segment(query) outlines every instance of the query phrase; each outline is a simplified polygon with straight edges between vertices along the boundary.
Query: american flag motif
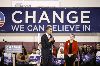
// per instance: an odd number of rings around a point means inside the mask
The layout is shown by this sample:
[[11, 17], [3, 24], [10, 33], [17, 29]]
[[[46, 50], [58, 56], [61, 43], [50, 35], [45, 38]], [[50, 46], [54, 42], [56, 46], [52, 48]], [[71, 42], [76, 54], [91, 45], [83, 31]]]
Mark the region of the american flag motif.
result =
[[0, 27], [2, 27], [4, 25], [5, 21], [5, 17], [3, 13], [1, 11], [0, 13]]

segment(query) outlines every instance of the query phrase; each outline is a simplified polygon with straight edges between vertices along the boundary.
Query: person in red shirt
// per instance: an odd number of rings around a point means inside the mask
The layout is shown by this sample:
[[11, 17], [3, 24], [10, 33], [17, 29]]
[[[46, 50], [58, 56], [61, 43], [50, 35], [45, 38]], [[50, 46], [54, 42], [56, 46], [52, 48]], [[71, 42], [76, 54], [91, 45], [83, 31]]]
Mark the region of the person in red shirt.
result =
[[75, 36], [74, 34], [70, 34], [70, 40], [66, 41], [64, 48], [64, 57], [66, 65], [67, 66], [73, 66], [73, 64], [77, 56], [78, 50], [78, 45], [77, 41], [74, 40]]

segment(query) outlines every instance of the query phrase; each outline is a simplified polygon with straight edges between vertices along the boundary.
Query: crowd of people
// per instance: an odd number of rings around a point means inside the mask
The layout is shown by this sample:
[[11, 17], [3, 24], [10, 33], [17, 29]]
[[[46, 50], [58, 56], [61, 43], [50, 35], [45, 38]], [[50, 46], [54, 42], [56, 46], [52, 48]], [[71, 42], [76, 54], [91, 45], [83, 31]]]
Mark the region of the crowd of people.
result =
[[90, 45], [83, 44], [83, 46], [80, 46], [79, 49], [80, 60], [80, 64], [84, 66], [86, 64], [87, 65], [91, 65], [91, 66], [95, 64], [96, 62], [95, 63], [96, 59], [95, 56], [96, 58], [95, 51], [95, 47], [94, 47]]
[[[58, 48], [57, 46], [56, 48], [54, 41], [55, 43], [54, 37], [52, 35], [52, 26], [51, 28], [50, 26], [46, 28], [46, 33], [42, 35], [41, 39], [41, 43], [38, 44], [38, 48], [37, 49], [35, 48], [33, 49], [31, 54], [30, 54], [27, 52], [25, 47], [24, 46], [23, 44], [22, 47], [22, 53], [16, 53], [16, 64], [35, 64], [37, 66], [52, 66], [57, 65], [61, 66], [59, 65], [68, 66], [75, 66], [76, 64], [75, 65], [76, 61], [78, 64], [76, 65], [81, 66], [86, 66], [84, 65], [94, 66], [95, 64], [99, 65], [100, 63], [100, 44], [96, 44], [96, 46], [92, 46], [92, 45], [85, 44], [78, 46], [78, 43], [75, 39], [74, 41], [75, 36], [74, 34], [70, 34], [70, 39], [68, 40], [64, 43], [60, 43]], [[0, 52], [0, 57], [1, 65], [6, 65], [4, 64], [8, 65], [5, 62], [5, 48], [2, 48]], [[12, 62], [12, 58], [9, 58], [11, 62]], [[11, 57], [10, 55], [13, 55], [11, 54], [8, 55]], [[6, 61], [8, 61], [7, 59]], [[6, 55], [7, 57], [7, 54]]]
[[[80, 46], [79, 47], [79, 54], [76, 56], [78, 56], [78, 60], [80, 64], [80, 66], [82, 66], [83, 64], [83, 66], [87, 65], [94, 66], [96, 64], [100, 64], [100, 48], [100, 44], [96, 44], [96, 46], [86, 45], [88, 44], [84, 44]], [[38, 48], [37, 49], [33, 49], [31, 54], [28, 54], [24, 46], [22, 47], [23, 53], [17, 53], [16, 56], [16, 63], [20, 63], [18, 64], [23, 63], [29, 63], [29, 56], [35, 54], [37, 54], [41, 56], [41, 48], [42, 48], [41, 44], [38, 44]], [[64, 43], [60, 43], [59, 46], [60, 47], [55, 47], [57, 46], [53, 45], [52, 50], [52, 54], [54, 58], [63, 58], [64, 60]], [[5, 52], [3, 47], [2, 50], [0, 53], [0, 59], [3, 66], [4, 63], [4, 54]], [[97, 58], [98, 56], [99, 58]]]

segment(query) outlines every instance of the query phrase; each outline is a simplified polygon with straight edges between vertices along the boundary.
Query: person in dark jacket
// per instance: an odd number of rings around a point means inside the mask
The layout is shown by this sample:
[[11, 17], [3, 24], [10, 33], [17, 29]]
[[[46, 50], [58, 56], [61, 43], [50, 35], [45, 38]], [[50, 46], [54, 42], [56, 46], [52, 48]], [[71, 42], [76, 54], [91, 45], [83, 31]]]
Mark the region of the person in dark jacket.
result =
[[52, 32], [52, 27], [50, 26], [49, 25], [46, 29], [46, 33], [42, 35], [41, 39], [42, 51], [42, 60], [43, 66], [52, 66], [52, 45], [53, 45], [55, 41], [52, 35], [51, 36]]

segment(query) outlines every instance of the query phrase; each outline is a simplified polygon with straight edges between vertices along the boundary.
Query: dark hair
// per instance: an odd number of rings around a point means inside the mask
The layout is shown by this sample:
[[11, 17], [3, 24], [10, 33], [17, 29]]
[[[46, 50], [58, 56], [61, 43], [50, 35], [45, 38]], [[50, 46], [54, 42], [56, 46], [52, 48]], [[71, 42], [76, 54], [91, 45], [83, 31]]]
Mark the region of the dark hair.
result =
[[75, 34], [71, 33], [71, 36], [72, 34], [75, 39]]
[[39, 51], [41, 50], [37, 49], [35, 50], [39, 50]]
[[27, 55], [27, 52], [23, 44], [22, 47], [23, 52], [21, 54]]
[[53, 28], [51, 26], [47, 26], [46, 29], [47, 31], [49, 28]]
[[82, 44], [85, 45], [87, 44]]

